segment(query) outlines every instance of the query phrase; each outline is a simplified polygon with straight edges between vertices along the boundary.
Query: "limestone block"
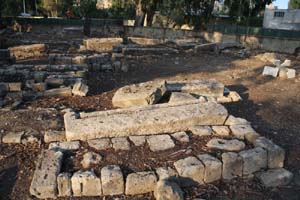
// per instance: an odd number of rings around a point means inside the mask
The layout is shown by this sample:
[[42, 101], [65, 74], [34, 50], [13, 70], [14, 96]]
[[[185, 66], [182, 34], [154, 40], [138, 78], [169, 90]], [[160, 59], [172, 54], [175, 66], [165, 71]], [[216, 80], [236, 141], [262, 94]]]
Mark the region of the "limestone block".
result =
[[73, 196], [77, 197], [86, 196], [101, 196], [102, 194], [102, 188], [100, 178], [96, 177], [97, 176], [93, 173], [95, 172], [86, 171], [86, 172], [79, 171], [74, 174], [73, 175], [71, 179], [72, 186]]
[[113, 138], [111, 139], [112, 145], [112, 147], [116, 150], [126, 150], [126, 151], [130, 150], [130, 144], [127, 138], [125, 137], [122, 137], [118, 138]]
[[174, 139], [182, 143], [188, 143], [190, 140], [189, 136], [186, 132], [182, 131], [183, 132], [177, 132], [173, 134], [172, 135], [173, 138], [176, 138]]
[[135, 135], [149, 135], [167, 133], [171, 133], [188, 130], [191, 127], [195, 125], [223, 125], [227, 117], [227, 111], [222, 105], [211, 102], [201, 103], [196, 101], [185, 104], [164, 104], [133, 108], [108, 111], [103, 111], [91, 113], [80, 113], [80, 118], [72, 117], [68, 115], [64, 117], [67, 140], [86, 140], [98, 138], [117, 137], [125, 137]]
[[205, 167], [204, 180], [205, 183], [209, 183], [220, 180], [222, 176], [222, 162], [216, 158], [210, 155], [206, 154], [201, 154], [197, 156], [199, 160], [203, 163]]
[[81, 82], [76, 82], [73, 87], [72, 92], [73, 95], [78, 96], [86, 96], [88, 92], [89, 88], [87, 85], [80, 81]]
[[57, 194], [57, 177], [60, 171], [63, 155], [60, 151], [47, 150], [43, 150], [41, 154], [35, 171], [33, 177], [30, 187], [30, 194], [37, 197], [41, 199], [54, 198], [56, 198]]
[[185, 186], [190, 186], [204, 183], [204, 178], [205, 168], [203, 164], [196, 158], [194, 157], [187, 157], [187, 158], [179, 160], [173, 163], [180, 177], [180, 185]]
[[62, 142], [66, 140], [65, 133], [64, 131], [46, 131], [44, 135], [44, 140], [46, 143], [57, 142]]
[[245, 147], [245, 143], [241, 141], [235, 139], [233, 140], [229, 140], [221, 139], [213, 138], [215, 139], [211, 139], [206, 145], [208, 148], [220, 150], [225, 151], [239, 151], [244, 149]]
[[167, 91], [172, 92], [181, 92], [199, 95], [201, 96], [212, 97], [222, 97], [224, 93], [224, 85], [221, 83], [213, 79], [208, 79], [210, 80], [203, 80], [183, 81], [167, 81]]
[[197, 125], [195, 126], [194, 126], [188, 129], [193, 133], [191, 134], [193, 134], [197, 136], [208, 136], [212, 135], [213, 132], [211, 127], [209, 126], [203, 126]]
[[230, 129], [226, 126], [212, 126], [212, 128], [215, 134], [222, 136], [229, 136], [230, 134]]
[[101, 138], [103, 139], [97, 139], [89, 140], [87, 141], [89, 146], [97, 150], [106, 150], [112, 147], [110, 140], [111, 139], [105, 138]]
[[168, 180], [160, 180], [156, 185], [155, 189], [154, 190], [154, 196], [156, 200], [184, 200], [184, 197], [183, 192], [176, 182], [172, 182]]
[[62, 151], [75, 151], [79, 149], [80, 147], [80, 143], [77, 141], [69, 141], [67, 142], [54, 142], [49, 144], [49, 149], [54, 149]]
[[190, 94], [186, 93], [178, 92], [172, 92], [169, 102], [170, 103], [178, 102], [182, 102], [189, 101], [197, 99], [196, 98]]
[[40, 140], [40, 136], [39, 132], [36, 131], [32, 129], [27, 130], [25, 131], [23, 136], [22, 137], [21, 143], [25, 145], [33, 143], [38, 143]]
[[21, 143], [22, 137], [24, 135], [24, 131], [20, 132], [14, 133], [9, 133], [4, 136], [3, 135], [2, 142], [5, 143], [11, 144], [14, 143]]
[[96, 165], [100, 163], [103, 159], [102, 156], [96, 153], [92, 152], [88, 152], [83, 155], [83, 158], [81, 162], [82, 167], [86, 169], [87, 168], [91, 167], [92, 165]]
[[288, 185], [292, 180], [293, 178], [293, 174], [287, 170], [283, 168], [280, 168], [276, 169], [270, 169], [266, 171], [258, 172], [256, 175], [257, 178], [260, 179], [263, 184], [267, 187], [275, 187]]
[[122, 172], [119, 166], [111, 165], [110, 165], [101, 169], [101, 181], [102, 185], [103, 195], [119, 195], [124, 193], [124, 180]]
[[158, 151], [162, 151], [171, 149], [175, 147], [175, 144], [171, 137], [168, 135], [155, 135], [151, 136], [148, 136], [147, 138], [147, 142], [149, 146], [150, 150], [155, 152]]
[[284, 164], [285, 155], [285, 151], [282, 148], [275, 144], [271, 141], [263, 137], [259, 137], [259, 138], [255, 140], [254, 145], [256, 147], [260, 147], [266, 150], [267, 150], [268, 162], [268, 168], [282, 168]]
[[71, 174], [69, 173], [62, 173], [58, 175], [57, 179], [58, 195], [58, 196], [63, 197], [70, 197], [72, 195], [71, 186]]
[[124, 108], [134, 106], [145, 106], [151, 104], [155, 104], [159, 101], [166, 91], [165, 82], [145, 82], [147, 83], [142, 83], [134, 85], [125, 86], [125, 87], [119, 89], [115, 94], [112, 100], [113, 106], [116, 107]]
[[153, 192], [157, 182], [157, 178], [154, 172], [139, 172], [135, 173], [132, 173], [127, 176], [126, 181], [126, 185], [125, 194], [128, 195], [132, 195], [143, 194], [151, 192]]
[[237, 153], [229, 152], [227, 153], [223, 153], [222, 156], [223, 167], [222, 171], [222, 175], [223, 179], [228, 180], [230, 180], [237, 177], [241, 177], [242, 176], [243, 168], [243, 160]]
[[257, 132], [250, 126], [252, 125], [248, 125], [246, 124], [244, 125], [234, 125], [230, 126], [231, 131], [234, 136], [239, 139], [244, 139], [248, 136], [246, 135], [250, 135]]
[[146, 142], [146, 136], [129, 136], [129, 139], [133, 142], [135, 146], [143, 146]]
[[47, 90], [42, 94], [46, 97], [50, 97], [57, 96], [63, 97], [72, 96], [72, 89], [69, 87], [64, 87], [62, 88], [53, 89]]
[[275, 67], [265, 66], [264, 68], [263, 75], [266, 76], [270, 76], [277, 77], [278, 75], [279, 69]]
[[8, 83], [8, 87], [10, 92], [18, 92], [22, 91], [22, 83]]
[[287, 78], [289, 79], [297, 77], [296, 76], [296, 70], [294, 69], [287, 69]]
[[243, 160], [243, 175], [249, 175], [251, 174], [267, 167], [267, 152], [263, 149], [259, 147], [252, 149], [243, 151], [239, 153], [239, 155]]
[[87, 50], [94, 51], [99, 53], [110, 52], [113, 50], [113, 46], [115, 46], [120, 44], [124, 41], [123, 40], [122, 38], [91, 38], [84, 40], [84, 44]]
[[235, 117], [231, 115], [230, 114], [227, 120], [226, 119], [225, 125], [229, 126], [236, 125], [248, 125], [251, 123], [246, 120], [247, 119], [239, 118]]

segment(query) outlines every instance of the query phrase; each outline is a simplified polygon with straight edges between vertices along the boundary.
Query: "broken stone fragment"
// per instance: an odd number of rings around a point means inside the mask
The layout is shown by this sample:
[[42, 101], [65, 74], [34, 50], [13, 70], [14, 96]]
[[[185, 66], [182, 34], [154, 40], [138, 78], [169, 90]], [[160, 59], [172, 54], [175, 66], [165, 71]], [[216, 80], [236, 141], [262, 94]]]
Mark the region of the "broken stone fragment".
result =
[[227, 120], [226, 119], [225, 125], [229, 126], [234, 125], [250, 125], [250, 121], [249, 123], [246, 119], [240, 118], [235, 117], [231, 115], [230, 114]]
[[117, 138], [112, 138], [111, 141], [112, 143], [112, 147], [116, 150], [123, 150], [127, 151], [130, 150], [130, 144], [127, 138], [125, 137], [121, 137]]
[[286, 59], [281, 65], [281, 67], [290, 67], [291, 65], [291, 60]]
[[40, 140], [40, 135], [37, 131], [33, 130], [28, 130], [26, 131], [25, 131], [22, 137], [21, 143], [25, 145], [33, 143], [38, 143]]
[[119, 195], [124, 193], [124, 181], [122, 172], [119, 166], [114, 165], [110, 165], [101, 169], [101, 181], [102, 185], [103, 195]]
[[163, 180], [165, 179], [173, 181], [178, 182], [178, 173], [173, 168], [169, 167], [160, 167], [156, 169], [156, 173], [158, 176], [159, 180]]
[[158, 181], [154, 189], [154, 196], [156, 200], [183, 200], [184, 198], [183, 192], [176, 182], [173, 182], [169, 180], [161, 180], [159, 181]]
[[229, 136], [230, 134], [230, 129], [226, 126], [212, 126], [212, 128], [214, 132], [216, 135], [225, 136]]
[[279, 168], [277, 169], [269, 169], [269, 170], [256, 173], [256, 177], [267, 187], [276, 187], [288, 185], [292, 180], [293, 178], [293, 174], [287, 170], [283, 168]]
[[132, 195], [143, 194], [151, 192], [153, 192], [157, 182], [157, 178], [154, 172], [139, 172], [135, 173], [132, 173], [127, 176], [126, 181], [126, 185], [125, 194], [128, 195]]
[[111, 143], [109, 138], [104, 138], [100, 139], [96, 139], [90, 140], [87, 141], [89, 146], [97, 150], [106, 150], [112, 147]]
[[212, 135], [213, 131], [211, 127], [209, 126], [203, 126], [197, 125], [195, 126], [194, 126], [188, 129], [193, 133], [191, 134], [193, 134], [197, 136], [208, 136]]
[[129, 136], [129, 139], [133, 142], [135, 146], [143, 146], [146, 142], [146, 136]]
[[66, 140], [65, 133], [64, 131], [46, 131], [44, 135], [44, 140], [46, 143], [57, 142], [62, 142]]
[[243, 175], [251, 175], [251, 174], [267, 167], [267, 152], [263, 149], [259, 147], [252, 149], [243, 151], [239, 153], [239, 155], [243, 160]]
[[190, 94], [186, 93], [178, 92], [172, 92], [169, 102], [170, 103], [179, 102], [192, 101], [196, 99], [195, 97]]
[[57, 179], [58, 195], [58, 196], [63, 197], [70, 197], [72, 195], [71, 186], [71, 174], [69, 173], [62, 173], [58, 175]]
[[183, 132], [177, 132], [173, 134], [172, 135], [173, 138], [176, 138], [174, 139], [182, 143], [188, 143], [190, 140], [189, 136], [186, 132], [182, 131]]
[[236, 92], [234, 91], [230, 91], [228, 95], [228, 97], [232, 99], [233, 103], [234, 102], [242, 101], [243, 100], [240, 95]]
[[74, 174], [73, 175], [71, 179], [72, 186], [73, 196], [77, 197], [86, 196], [101, 196], [102, 194], [102, 188], [100, 178], [97, 177], [94, 173], [94, 172], [89, 171], [81, 172], [83, 171], [79, 171]]
[[3, 143], [12, 144], [17, 143], [15, 144], [20, 144], [22, 139], [23, 134], [24, 136], [24, 131], [20, 132], [14, 133], [9, 133], [4, 136], [3, 135], [2, 141]]
[[245, 143], [241, 141], [235, 139], [233, 140], [217, 139], [216, 137], [215, 139], [211, 139], [206, 145], [208, 148], [220, 150], [225, 151], [239, 151], [244, 149], [245, 147]]
[[227, 153], [223, 153], [222, 156], [223, 169], [222, 170], [222, 176], [224, 180], [230, 180], [237, 177], [241, 177], [242, 176], [243, 166], [243, 160], [237, 153], [229, 152]]
[[83, 155], [83, 161], [82, 159], [81, 163], [84, 169], [91, 167], [92, 165], [96, 165], [100, 163], [103, 159], [102, 156], [96, 153], [92, 152], [88, 152]]
[[270, 76], [277, 77], [279, 72], [279, 69], [275, 67], [265, 66], [264, 68], [263, 75], [266, 76]]
[[68, 142], [58, 142], [50, 143], [49, 145], [49, 149], [53, 149], [63, 151], [75, 151], [79, 149], [80, 148], [80, 144], [79, 141], [72, 141]]
[[247, 139], [247, 135], [257, 135], [259, 138], [259, 136], [256, 132], [251, 126], [252, 125], [246, 124], [242, 125], [234, 125], [230, 126], [231, 131], [234, 136], [239, 139]]
[[158, 151], [162, 151], [174, 148], [175, 146], [175, 144], [171, 137], [168, 135], [155, 135], [151, 136], [148, 136], [147, 138], [147, 142], [150, 148], [150, 150], [155, 152]]
[[89, 88], [88, 86], [81, 81], [77, 82], [76, 82], [73, 87], [72, 92], [73, 95], [78, 96], [86, 96], [88, 92]]
[[63, 88], [59, 88], [47, 90], [42, 93], [42, 95], [44, 95], [46, 97], [50, 97], [54, 96], [63, 97], [72, 96], [72, 89], [69, 87], [61, 87]]

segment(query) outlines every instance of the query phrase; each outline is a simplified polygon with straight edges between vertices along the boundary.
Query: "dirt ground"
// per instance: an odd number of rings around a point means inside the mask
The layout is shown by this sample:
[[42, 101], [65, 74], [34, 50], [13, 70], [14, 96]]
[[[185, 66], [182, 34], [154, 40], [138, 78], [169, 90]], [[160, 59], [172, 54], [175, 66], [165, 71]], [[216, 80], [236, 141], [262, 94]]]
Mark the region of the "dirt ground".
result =
[[[187, 200], [195, 198], [217, 200], [254, 200], [300, 200], [300, 77], [288, 80], [261, 76], [265, 63], [253, 57], [242, 59], [230, 54], [222, 54], [218, 55], [206, 53], [195, 55], [183, 53], [177, 56], [166, 56], [136, 61], [128, 73], [117, 74], [113, 73], [94, 73], [89, 75], [90, 97], [52, 98], [38, 100], [26, 103], [21, 109], [14, 111], [0, 111], [0, 130], [2, 135], [10, 131], [17, 131], [32, 128], [42, 132], [50, 129], [63, 131], [62, 110], [66, 108], [72, 108], [78, 111], [85, 111], [106, 110], [112, 108], [111, 101], [113, 95], [117, 88], [128, 84], [160, 79], [169, 80], [185, 80], [214, 78], [225, 84], [229, 89], [237, 91], [242, 97], [244, 101], [225, 105], [229, 112], [235, 116], [244, 118], [250, 121], [257, 132], [271, 139], [286, 150], [286, 156], [285, 167], [294, 173], [294, 181], [288, 186], [266, 190], [257, 180], [236, 180], [229, 183], [223, 182], [185, 189], [185, 195]], [[29, 195], [29, 187], [35, 167], [35, 162], [41, 148], [46, 148], [45, 144], [37, 144], [33, 146], [11, 145], [0, 144], [0, 199], [26, 200], [35, 198]], [[118, 199], [153, 199], [152, 194], [133, 197], [118, 196]], [[295, 68], [300, 73], [300, 61], [292, 56]], [[80, 199], [103, 199], [102, 198], [82, 198]], [[147, 163], [152, 161], [141, 158]], [[139, 162], [134, 159], [127, 162]], [[116, 199], [110, 197], [105, 199]]]

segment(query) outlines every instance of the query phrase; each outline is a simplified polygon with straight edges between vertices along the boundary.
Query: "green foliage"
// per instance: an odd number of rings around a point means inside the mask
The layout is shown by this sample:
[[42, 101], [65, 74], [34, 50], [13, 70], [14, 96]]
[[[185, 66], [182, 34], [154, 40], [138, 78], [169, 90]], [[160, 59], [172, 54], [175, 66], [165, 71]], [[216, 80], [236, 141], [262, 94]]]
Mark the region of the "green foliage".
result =
[[300, 9], [300, 0], [290, 0], [289, 3], [289, 9]]
[[131, 1], [117, 0], [113, 0], [111, 8], [107, 10], [109, 17], [114, 18], [132, 19], [135, 17], [135, 4]]

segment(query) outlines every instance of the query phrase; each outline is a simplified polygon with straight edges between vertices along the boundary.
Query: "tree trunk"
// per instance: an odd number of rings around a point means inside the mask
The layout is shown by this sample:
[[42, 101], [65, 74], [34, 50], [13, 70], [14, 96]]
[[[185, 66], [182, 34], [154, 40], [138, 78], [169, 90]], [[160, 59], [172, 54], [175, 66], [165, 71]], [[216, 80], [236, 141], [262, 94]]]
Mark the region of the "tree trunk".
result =
[[83, 31], [85, 36], [90, 36], [91, 32], [91, 19], [90, 18], [86, 16], [85, 18], [84, 25], [84, 30]]
[[138, 0], [138, 2], [136, 4], [136, 11], [135, 24], [133, 25], [138, 26], [143, 26], [145, 15], [145, 13], [143, 11], [142, 4], [142, 0]]

